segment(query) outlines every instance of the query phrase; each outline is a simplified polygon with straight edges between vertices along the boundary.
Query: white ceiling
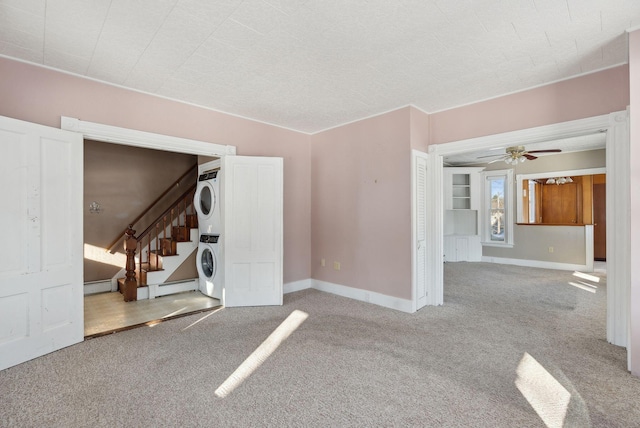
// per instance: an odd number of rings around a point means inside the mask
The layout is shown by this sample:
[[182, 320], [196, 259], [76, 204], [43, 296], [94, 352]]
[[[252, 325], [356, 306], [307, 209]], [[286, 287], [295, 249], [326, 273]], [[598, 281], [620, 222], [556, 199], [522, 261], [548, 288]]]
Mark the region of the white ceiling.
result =
[[411, 104], [430, 113], [599, 70], [628, 62], [626, 29], [640, 25], [640, 0], [318, 0], [0, 0], [0, 54], [91, 78], [309, 133], [312, 133]]

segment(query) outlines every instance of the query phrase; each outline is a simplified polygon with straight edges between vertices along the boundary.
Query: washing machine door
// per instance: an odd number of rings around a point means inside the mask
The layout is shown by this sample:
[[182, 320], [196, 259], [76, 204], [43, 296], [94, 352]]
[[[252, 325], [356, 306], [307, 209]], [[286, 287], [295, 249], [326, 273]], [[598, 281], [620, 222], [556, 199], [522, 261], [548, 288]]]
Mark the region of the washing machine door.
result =
[[198, 216], [198, 220], [202, 222], [208, 220], [212, 215], [216, 207], [217, 197], [216, 193], [212, 185], [208, 182], [205, 181], [198, 184], [196, 193], [194, 199], [194, 205]]
[[218, 260], [212, 246], [205, 244], [200, 244], [197, 255], [197, 261], [196, 265], [199, 277], [200, 290], [203, 294], [220, 299], [220, 284], [216, 284], [216, 276], [218, 269]]
[[202, 268], [203, 275], [208, 279], [214, 280], [217, 269], [217, 264], [215, 256], [213, 252], [208, 248], [204, 248], [202, 252], [200, 260], [200, 264]]

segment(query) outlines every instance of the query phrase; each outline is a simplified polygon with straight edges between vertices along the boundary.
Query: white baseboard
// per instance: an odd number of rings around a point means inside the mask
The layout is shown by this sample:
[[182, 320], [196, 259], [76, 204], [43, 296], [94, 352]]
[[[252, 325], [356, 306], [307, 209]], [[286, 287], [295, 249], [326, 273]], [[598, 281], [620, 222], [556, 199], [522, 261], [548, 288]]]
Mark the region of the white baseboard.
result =
[[112, 289], [112, 284], [111, 280], [105, 280], [103, 281], [96, 281], [85, 283], [83, 289], [84, 295], [87, 295], [101, 293], [114, 291]]
[[353, 299], [408, 313], [412, 313], [412, 304], [411, 300], [404, 299], [390, 296], [375, 292], [327, 282], [313, 279], [313, 288], [322, 291]]
[[408, 313], [412, 313], [412, 307], [411, 300], [403, 299], [390, 296], [379, 293], [328, 282], [312, 279], [306, 279], [283, 284], [283, 290], [284, 294], [312, 288], [321, 291], [349, 298]]
[[578, 271], [586, 272], [590, 271], [589, 267], [586, 265], [571, 264], [543, 261], [506, 258], [492, 257], [482, 256], [482, 262], [512, 265], [559, 270]]
[[306, 279], [287, 283], [283, 285], [283, 293], [285, 294], [306, 289], [313, 288], [312, 279]]

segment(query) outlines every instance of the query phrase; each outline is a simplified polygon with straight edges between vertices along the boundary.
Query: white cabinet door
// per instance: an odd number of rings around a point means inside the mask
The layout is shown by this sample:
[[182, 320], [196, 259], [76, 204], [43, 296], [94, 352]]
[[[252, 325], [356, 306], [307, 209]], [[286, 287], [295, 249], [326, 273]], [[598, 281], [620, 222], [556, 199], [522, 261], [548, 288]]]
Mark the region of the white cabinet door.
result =
[[223, 233], [221, 237], [222, 257], [224, 261], [224, 290], [221, 303], [227, 307], [245, 306], [281, 305], [283, 301], [283, 158], [232, 156], [225, 156], [222, 161], [222, 195]]
[[448, 236], [444, 236], [443, 241], [443, 254], [445, 262], [457, 262], [456, 239], [454, 235], [450, 235]]
[[469, 241], [468, 237], [458, 237], [455, 239], [456, 257], [456, 261], [469, 261]]
[[82, 225], [83, 141], [79, 134], [8, 118], [0, 117], [0, 199], [2, 203], [0, 222], [3, 226], [2, 244], [0, 248], [0, 370], [82, 341], [84, 332], [83, 301], [83, 229]]

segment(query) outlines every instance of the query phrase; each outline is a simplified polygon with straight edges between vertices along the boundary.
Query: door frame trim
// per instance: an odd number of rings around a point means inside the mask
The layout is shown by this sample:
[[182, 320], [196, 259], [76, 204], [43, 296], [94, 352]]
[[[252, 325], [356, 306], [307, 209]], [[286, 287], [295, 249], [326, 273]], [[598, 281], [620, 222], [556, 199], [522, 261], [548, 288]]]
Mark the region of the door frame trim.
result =
[[[615, 226], [607, 229], [607, 271], [608, 275], [607, 302], [607, 340], [613, 344], [629, 348], [630, 282], [630, 220], [628, 213], [630, 208], [629, 187], [630, 172], [629, 153], [629, 109], [599, 116], [520, 130], [440, 144], [433, 144], [428, 146], [430, 165], [442, 165], [444, 155], [461, 153], [481, 149], [517, 144], [522, 145], [606, 131], [607, 208], [607, 215]], [[429, 210], [429, 228], [441, 237], [432, 241], [433, 251], [429, 264], [437, 270], [428, 279], [435, 282], [427, 285], [430, 290], [438, 290], [442, 299], [443, 272], [442, 259], [443, 209], [442, 188], [439, 194], [434, 192], [433, 209]], [[442, 170], [437, 168], [428, 168], [427, 173], [428, 179], [433, 185], [442, 183]]]
[[83, 121], [73, 118], [61, 116], [61, 129], [83, 134], [83, 138], [97, 141], [165, 151], [196, 155], [220, 157], [226, 155], [236, 155], [236, 146], [226, 145], [176, 137], [108, 125], [92, 122]]

